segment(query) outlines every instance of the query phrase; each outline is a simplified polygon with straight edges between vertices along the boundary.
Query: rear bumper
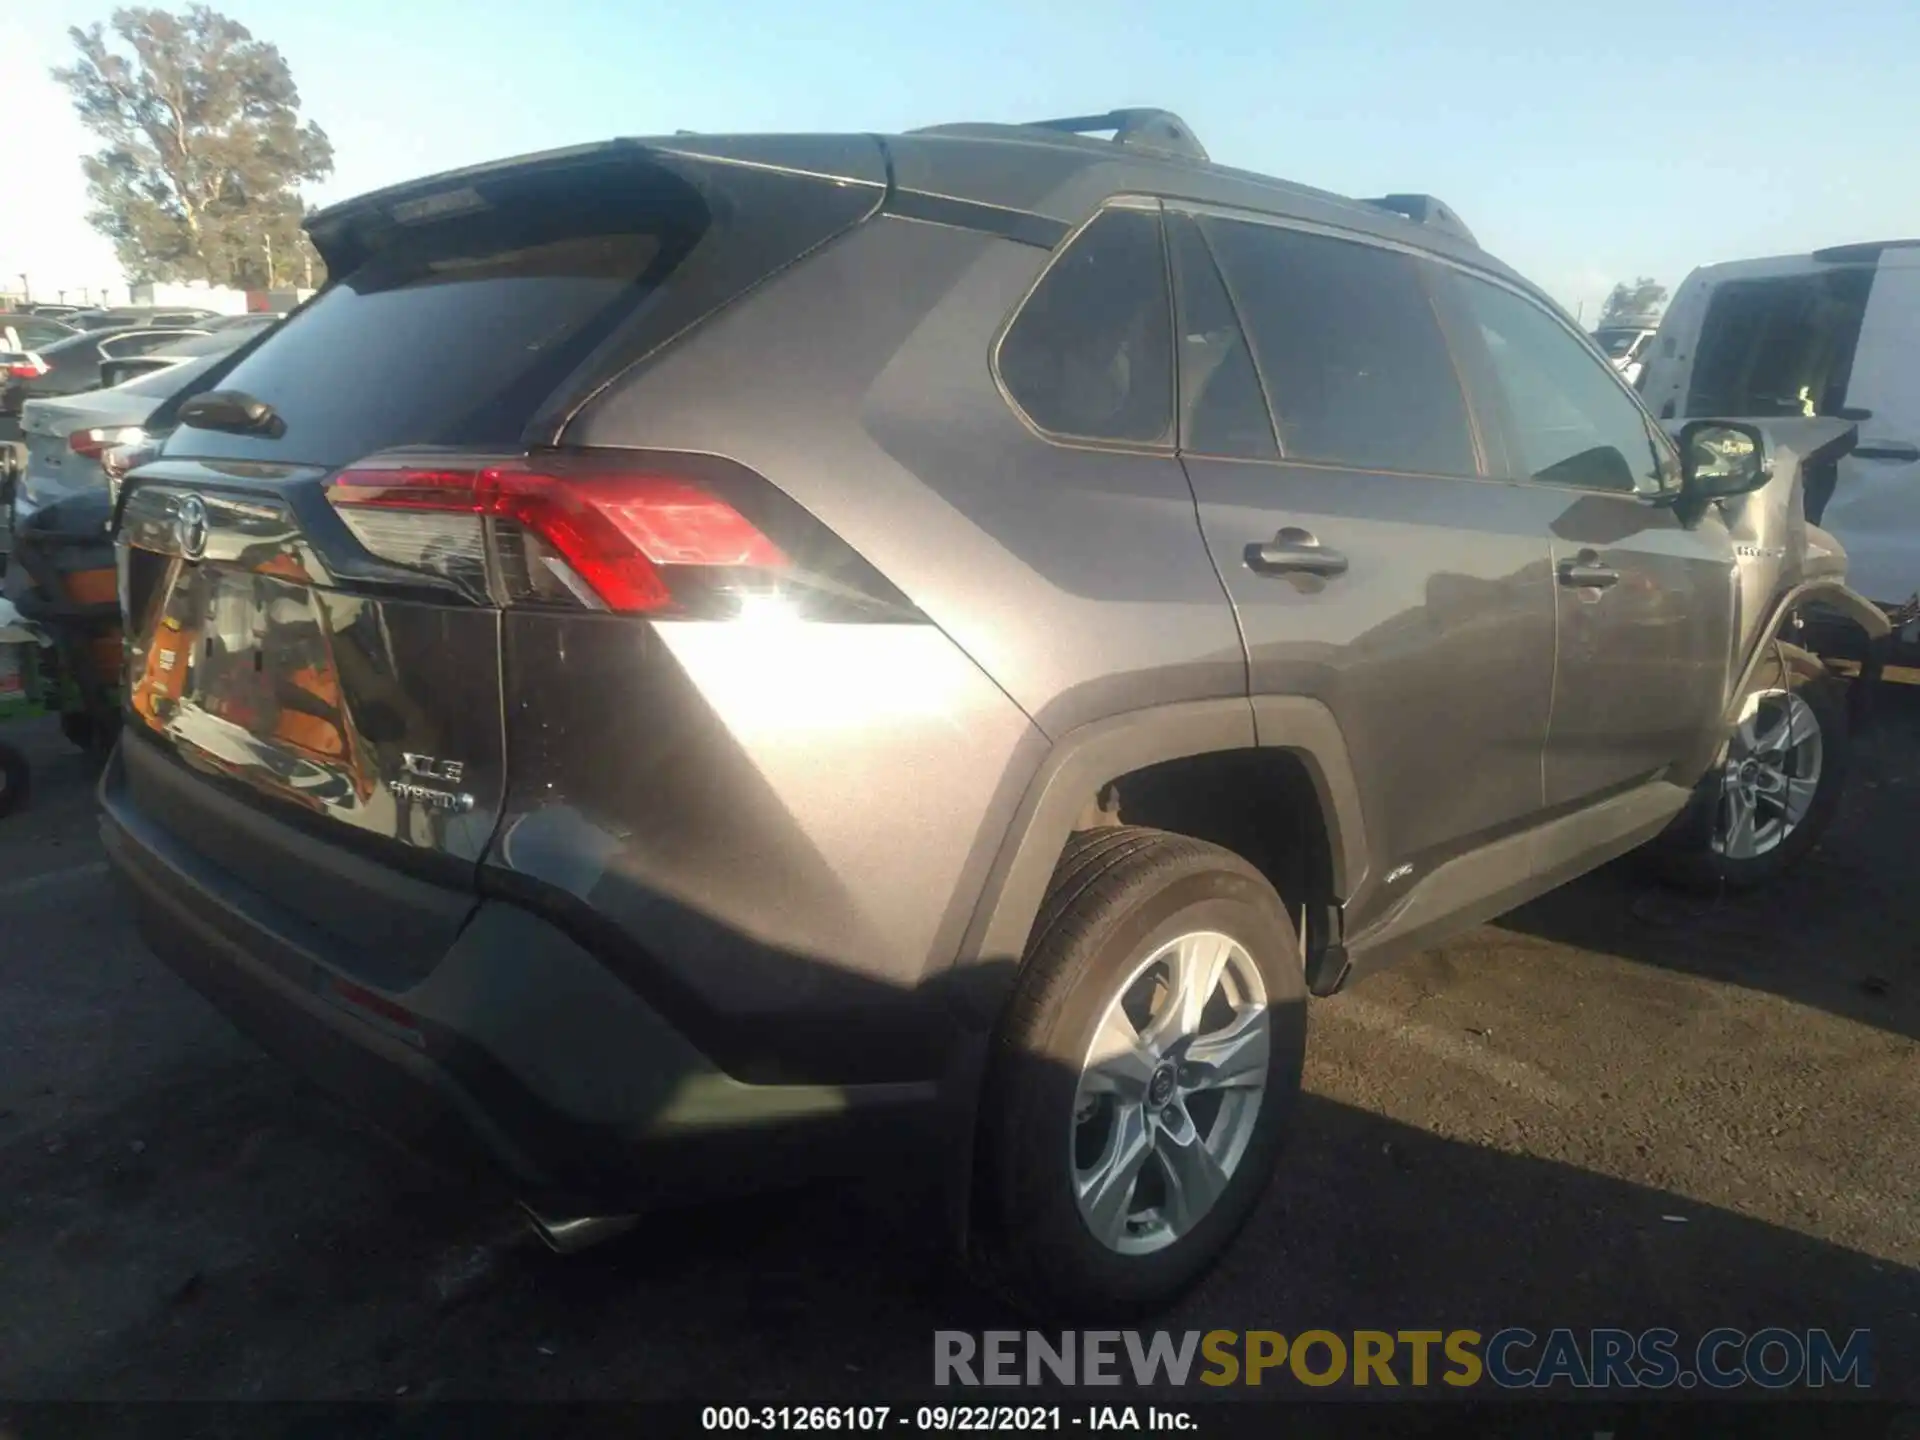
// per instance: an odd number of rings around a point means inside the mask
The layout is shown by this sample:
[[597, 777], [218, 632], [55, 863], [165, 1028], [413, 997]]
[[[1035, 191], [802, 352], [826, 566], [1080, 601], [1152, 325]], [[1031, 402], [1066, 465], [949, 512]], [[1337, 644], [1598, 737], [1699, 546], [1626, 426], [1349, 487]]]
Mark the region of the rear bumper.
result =
[[134, 894], [141, 934], [157, 955], [246, 1031], [386, 1131], [441, 1160], [498, 1171], [524, 1197], [622, 1209], [774, 1187], [798, 1180], [951, 1159], [970, 1127], [970, 1084], [935, 1081], [866, 1085], [754, 1085], [728, 1076], [592, 954], [550, 923], [512, 904], [482, 900], [432, 974], [406, 991], [374, 991], [316, 954], [312, 930], [208, 861], [131, 804], [122, 756], [116, 752], [101, 783], [102, 829], [109, 857]]

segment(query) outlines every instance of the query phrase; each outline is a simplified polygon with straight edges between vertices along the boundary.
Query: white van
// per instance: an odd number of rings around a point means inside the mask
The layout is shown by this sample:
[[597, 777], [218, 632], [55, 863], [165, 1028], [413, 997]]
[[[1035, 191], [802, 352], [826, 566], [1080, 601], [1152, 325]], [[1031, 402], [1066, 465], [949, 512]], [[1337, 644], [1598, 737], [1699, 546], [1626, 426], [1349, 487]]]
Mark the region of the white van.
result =
[[1692, 271], [1675, 294], [1645, 359], [1638, 386], [1651, 411], [1662, 421], [1707, 416], [1738, 418], [1820, 415], [1855, 419], [1859, 426], [1859, 446], [1828, 475], [1808, 482], [1807, 516], [1839, 539], [1847, 551], [1849, 584], [1907, 622], [1920, 618], [1920, 239], [1845, 245], [1799, 255], [1716, 264]]

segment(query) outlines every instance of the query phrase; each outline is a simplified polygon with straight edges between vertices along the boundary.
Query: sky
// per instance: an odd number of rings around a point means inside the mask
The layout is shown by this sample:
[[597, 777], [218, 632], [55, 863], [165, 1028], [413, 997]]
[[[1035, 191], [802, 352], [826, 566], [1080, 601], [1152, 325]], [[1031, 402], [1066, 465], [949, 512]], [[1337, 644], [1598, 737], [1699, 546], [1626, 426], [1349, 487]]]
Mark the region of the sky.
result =
[[[1426, 191], [1448, 202], [1488, 248], [1592, 321], [1613, 282], [1647, 274], [1672, 288], [1696, 264], [1920, 234], [1920, 7], [1911, 0], [1613, 0], [1310, 3], [1306, 0], [1055, 0], [1021, 6], [1004, 0], [713, 0], [697, 4], [626, 0], [224, 0], [219, 7], [283, 50], [310, 117], [333, 139], [337, 172], [308, 196], [319, 203], [441, 169], [610, 135], [779, 130], [891, 131], [956, 120], [1014, 121], [1148, 104], [1181, 114], [1217, 160], [1352, 196]], [[109, 245], [88, 227], [79, 157], [92, 146], [48, 69], [71, 54], [66, 27], [108, 18], [106, 0], [0, 0], [0, 90], [14, 143], [0, 142], [0, 289], [28, 274], [36, 299], [66, 288], [123, 285]]]

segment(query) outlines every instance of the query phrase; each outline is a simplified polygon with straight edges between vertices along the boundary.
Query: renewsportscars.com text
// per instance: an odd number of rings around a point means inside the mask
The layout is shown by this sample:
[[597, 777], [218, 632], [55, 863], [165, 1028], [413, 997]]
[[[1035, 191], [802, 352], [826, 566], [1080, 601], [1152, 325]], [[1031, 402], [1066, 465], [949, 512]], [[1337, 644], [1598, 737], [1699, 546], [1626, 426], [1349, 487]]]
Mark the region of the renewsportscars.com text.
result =
[[1826, 1330], [1715, 1329], [1690, 1342], [1671, 1329], [1556, 1329], [1541, 1333], [1515, 1326], [1487, 1333], [1475, 1330], [1308, 1330], [1289, 1335], [1274, 1331], [935, 1331], [934, 1382], [937, 1386], [1124, 1385], [1427, 1387], [1590, 1390], [1869, 1387], [1873, 1384], [1872, 1333], [1856, 1329], [1838, 1338]]

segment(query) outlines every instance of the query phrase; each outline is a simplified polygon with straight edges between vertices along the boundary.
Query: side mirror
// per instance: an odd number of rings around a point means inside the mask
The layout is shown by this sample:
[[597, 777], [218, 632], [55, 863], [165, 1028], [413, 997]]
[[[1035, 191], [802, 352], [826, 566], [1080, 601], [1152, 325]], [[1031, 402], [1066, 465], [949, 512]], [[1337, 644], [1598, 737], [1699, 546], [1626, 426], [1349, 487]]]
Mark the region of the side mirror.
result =
[[1774, 469], [1763, 433], [1757, 426], [1733, 421], [1695, 420], [1684, 425], [1677, 436], [1682, 459], [1682, 499], [1696, 504], [1750, 493], [1768, 483]]

